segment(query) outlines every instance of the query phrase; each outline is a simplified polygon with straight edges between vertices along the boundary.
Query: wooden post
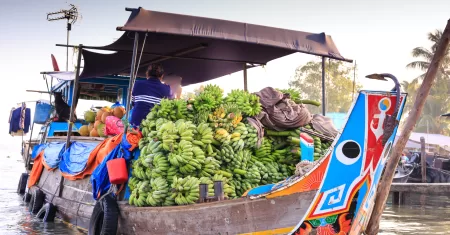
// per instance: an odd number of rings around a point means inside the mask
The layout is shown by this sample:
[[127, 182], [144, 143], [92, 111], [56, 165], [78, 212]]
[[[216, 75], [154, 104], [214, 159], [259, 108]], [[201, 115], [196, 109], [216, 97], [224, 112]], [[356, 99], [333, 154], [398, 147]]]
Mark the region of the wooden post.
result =
[[244, 83], [244, 91], [248, 91], [247, 76], [247, 63], [244, 63], [243, 69]]
[[394, 147], [378, 188], [374, 208], [365, 233], [368, 234], [378, 234], [379, 228], [379, 223], [387, 200], [395, 170], [400, 159], [403, 150], [417, 121], [419, 118], [432, 85], [442, 61], [449, 46], [450, 36], [450, 20], [448, 20], [445, 30], [444, 30], [441, 38], [426, 74], [415, 98], [414, 105], [409, 114], [402, 132], [397, 142]]
[[426, 170], [426, 166], [427, 160], [426, 162], [427, 156], [426, 158], [425, 143], [425, 138], [423, 137], [420, 138], [421, 150], [421, 169], [422, 179], [422, 183], [427, 183]]
[[322, 57], [322, 115], [325, 116], [326, 114], [326, 91], [325, 74], [325, 57]]
[[223, 182], [221, 181], [214, 181], [214, 197], [217, 198], [218, 201], [223, 201], [224, 199]]

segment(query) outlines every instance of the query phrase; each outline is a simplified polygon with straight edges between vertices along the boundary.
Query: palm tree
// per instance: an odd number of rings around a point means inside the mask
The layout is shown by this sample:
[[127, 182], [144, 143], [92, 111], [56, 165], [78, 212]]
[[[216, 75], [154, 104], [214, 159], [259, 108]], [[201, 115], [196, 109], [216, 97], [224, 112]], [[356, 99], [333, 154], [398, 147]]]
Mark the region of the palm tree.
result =
[[[436, 50], [438, 44], [442, 35], [442, 30], [435, 30], [437, 31], [428, 33], [428, 39], [434, 44], [431, 46], [431, 50], [423, 47], [417, 47], [412, 50], [412, 56], [416, 58], [420, 58], [424, 60], [413, 61], [406, 66], [408, 68], [418, 68], [424, 71], [428, 69], [432, 58]], [[450, 58], [449, 54], [450, 48], [446, 53], [446, 55], [443, 60], [440, 70], [439, 70], [437, 78], [441, 76], [438, 75], [450, 76]], [[425, 77], [425, 73], [415, 79], [421, 80]]]
[[[416, 126], [415, 131], [421, 132], [440, 133], [449, 133], [450, 131], [448, 122], [440, 118], [441, 113], [450, 112], [450, 49], [446, 53], [440, 68], [437, 74], [435, 83], [431, 89], [430, 94], [427, 99], [423, 112], [419, 121]], [[410, 63], [405, 67], [410, 68], [418, 68], [423, 71], [427, 71], [438, 44], [442, 35], [442, 30], [435, 30], [437, 31], [428, 33], [428, 38], [433, 44], [430, 49], [422, 47], [417, 47], [412, 50], [413, 57], [422, 59]], [[405, 106], [405, 111], [409, 111], [412, 107], [412, 99], [415, 95], [420, 82], [425, 78], [425, 73], [409, 82], [404, 81], [402, 84], [403, 90], [409, 93], [410, 97]]]

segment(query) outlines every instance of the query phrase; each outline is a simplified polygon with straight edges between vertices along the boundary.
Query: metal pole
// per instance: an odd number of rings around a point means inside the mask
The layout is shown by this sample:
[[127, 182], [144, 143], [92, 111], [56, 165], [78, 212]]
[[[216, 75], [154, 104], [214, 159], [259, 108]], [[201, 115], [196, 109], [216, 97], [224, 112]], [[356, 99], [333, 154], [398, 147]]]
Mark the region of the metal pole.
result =
[[[70, 115], [68, 128], [67, 139], [65, 149], [67, 150], [70, 146], [70, 140], [72, 133], [73, 124], [72, 121], [74, 117], [76, 100], [79, 97], [76, 97], [77, 92], [78, 88], [80, 71], [81, 63], [82, 48], [82, 44], [80, 44], [79, 47], [77, 61], [76, 71], [73, 90], [72, 100], [70, 110]], [[59, 184], [59, 187], [58, 196], [61, 197], [63, 189], [64, 183], [64, 178], [65, 177], [61, 176]]]
[[[69, 22], [69, 19], [67, 19], [67, 29], [66, 44], [68, 46], [69, 44], [69, 33], [71, 26]], [[68, 47], [67, 46], [66, 48], [66, 71], [68, 71]]]
[[324, 117], [326, 114], [326, 94], [325, 77], [325, 57], [322, 57], [322, 113]]
[[[139, 39], [139, 35], [136, 31], [135, 33], [135, 36], [133, 50], [132, 61], [131, 66], [130, 79], [129, 84], [127, 97], [126, 112], [126, 120], [130, 119], [129, 118], [129, 114], [130, 110], [132, 93], [135, 76], [136, 63], [137, 55], [138, 43]], [[128, 129], [128, 127], [127, 125], [124, 129], [124, 134], [126, 134]]]
[[80, 74], [81, 61], [82, 51], [82, 44], [80, 44], [79, 47], [78, 54], [76, 71], [74, 83], [72, 99], [70, 110], [70, 117], [67, 137], [66, 148], [67, 149], [69, 148], [70, 144], [70, 139], [72, 132], [73, 125], [72, 121], [74, 117], [76, 100], [77, 99], [76, 95], [78, 91], [79, 78]]
[[244, 81], [244, 90], [247, 91], [248, 91], [247, 78], [247, 63], [244, 63], [243, 69]]

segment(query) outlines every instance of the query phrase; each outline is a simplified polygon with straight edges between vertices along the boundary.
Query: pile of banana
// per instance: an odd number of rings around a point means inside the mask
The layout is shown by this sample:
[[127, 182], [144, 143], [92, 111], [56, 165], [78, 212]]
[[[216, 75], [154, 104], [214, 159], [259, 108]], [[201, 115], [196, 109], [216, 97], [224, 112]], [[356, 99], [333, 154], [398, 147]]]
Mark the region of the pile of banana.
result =
[[[139, 141], [140, 157], [132, 162], [132, 176], [129, 180], [128, 185], [131, 192], [129, 203], [136, 206], [163, 206], [186, 205], [196, 203], [199, 198], [199, 184], [208, 184], [208, 196], [214, 196], [214, 181], [222, 181], [223, 189], [226, 198], [235, 198], [241, 196], [250, 189], [260, 185], [276, 183], [294, 174], [296, 165], [301, 159], [298, 138], [300, 133], [299, 129], [289, 130], [281, 132], [266, 130], [265, 137], [259, 140], [258, 130], [248, 122], [248, 117], [252, 117], [260, 113], [261, 109], [258, 96], [239, 90], [234, 90], [224, 99], [222, 89], [214, 85], [209, 85], [201, 88], [199, 93], [194, 97], [187, 100], [162, 100], [160, 105], [156, 105], [141, 124], [140, 129], [144, 137]], [[315, 149], [316, 155], [323, 155], [330, 144], [315, 138]]]

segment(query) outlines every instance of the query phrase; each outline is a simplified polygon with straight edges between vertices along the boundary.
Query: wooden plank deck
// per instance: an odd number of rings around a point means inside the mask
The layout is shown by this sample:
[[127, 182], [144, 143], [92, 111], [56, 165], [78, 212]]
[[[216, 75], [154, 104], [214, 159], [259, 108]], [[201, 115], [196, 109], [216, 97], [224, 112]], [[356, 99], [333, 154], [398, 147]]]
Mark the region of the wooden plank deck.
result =
[[402, 192], [421, 193], [449, 193], [450, 191], [450, 183], [392, 183], [392, 185], [390, 191], [393, 192]]

